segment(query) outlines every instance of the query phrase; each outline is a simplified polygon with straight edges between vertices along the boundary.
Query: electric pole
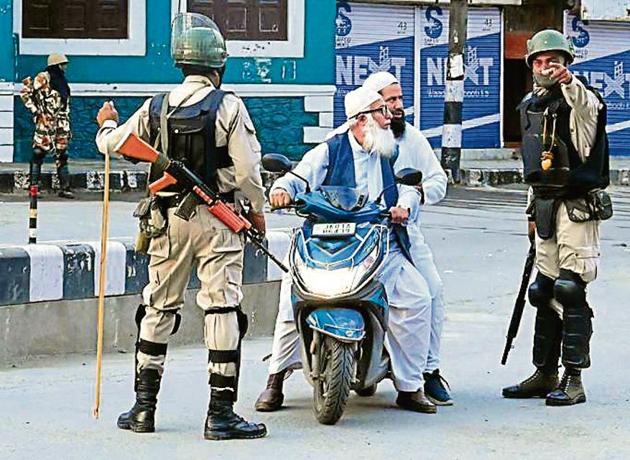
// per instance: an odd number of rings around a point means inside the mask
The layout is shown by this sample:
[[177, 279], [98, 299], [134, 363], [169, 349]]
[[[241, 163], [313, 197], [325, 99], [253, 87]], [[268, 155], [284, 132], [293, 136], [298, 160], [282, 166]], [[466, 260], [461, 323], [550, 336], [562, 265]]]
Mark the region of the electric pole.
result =
[[442, 135], [441, 164], [444, 169], [451, 172], [452, 178], [455, 183], [459, 183], [461, 178], [460, 169], [462, 134], [462, 111], [464, 95], [464, 80], [465, 76], [464, 63], [464, 54], [466, 38], [468, 9], [467, 0], [451, 0], [449, 11], [449, 51], [447, 63], [447, 74], [445, 84], [444, 122]]

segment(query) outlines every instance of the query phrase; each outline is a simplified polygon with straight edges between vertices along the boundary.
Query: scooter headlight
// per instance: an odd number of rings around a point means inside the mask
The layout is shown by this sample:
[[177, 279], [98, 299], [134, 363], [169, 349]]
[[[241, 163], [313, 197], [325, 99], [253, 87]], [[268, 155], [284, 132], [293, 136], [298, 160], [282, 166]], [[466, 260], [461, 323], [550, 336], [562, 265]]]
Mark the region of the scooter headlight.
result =
[[299, 251], [296, 250], [293, 259], [293, 268], [297, 279], [302, 288], [307, 292], [318, 297], [327, 298], [337, 297], [354, 291], [360, 288], [365, 280], [374, 270], [379, 260], [379, 248], [376, 244], [374, 249], [359, 263], [340, 268], [328, 267], [321, 267], [309, 266], [302, 258]]

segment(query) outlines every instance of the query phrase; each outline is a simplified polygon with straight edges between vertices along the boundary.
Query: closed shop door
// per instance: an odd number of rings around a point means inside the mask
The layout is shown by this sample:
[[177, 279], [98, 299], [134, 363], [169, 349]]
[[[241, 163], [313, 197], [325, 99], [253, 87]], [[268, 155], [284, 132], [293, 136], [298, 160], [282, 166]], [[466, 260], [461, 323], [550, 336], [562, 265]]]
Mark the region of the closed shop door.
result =
[[608, 120], [607, 129], [609, 136], [610, 151], [611, 155], [630, 155], [630, 24], [619, 22], [608, 22], [590, 21], [588, 25], [582, 22], [578, 17], [565, 13], [564, 30], [566, 35], [572, 40], [576, 53], [576, 57], [571, 69], [575, 74], [584, 76], [590, 85], [599, 91], [606, 102], [608, 110]]
[[[499, 8], [469, 8], [465, 62], [465, 92], [463, 108], [463, 130], [462, 147], [470, 149], [479, 148], [498, 148], [502, 146], [501, 132], [502, 66], [502, 16]], [[448, 9], [437, 6], [418, 7], [416, 17], [416, 56], [420, 56], [417, 71], [419, 89], [416, 101], [419, 106], [419, 127], [427, 137], [433, 147], [440, 147], [443, 121], [444, 94], [448, 51]]]
[[336, 23], [336, 82], [337, 90], [334, 100], [334, 123], [336, 127], [345, 121], [344, 96], [350, 91], [360, 86], [370, 74], [379, 71], [387, 71], [395, 75], [401, 83], [404, 95], [404, 102], [408, 115], [407, 120], [413, 124], [414, 78], [414, 8], [400, 6], [360, 4], [344, 1], [338, 1]]

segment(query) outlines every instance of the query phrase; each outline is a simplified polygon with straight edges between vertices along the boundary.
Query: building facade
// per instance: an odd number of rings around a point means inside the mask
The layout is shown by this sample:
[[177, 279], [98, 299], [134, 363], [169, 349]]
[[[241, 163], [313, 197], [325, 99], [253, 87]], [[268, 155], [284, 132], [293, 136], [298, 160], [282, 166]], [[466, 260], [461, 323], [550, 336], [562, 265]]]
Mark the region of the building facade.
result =
[[[52, 52], [65, 53], [70, 60], [67, 76], [72, 88], [72, 120], [73, 138], [70, 149], [71, 158], [99, 158], [93, 143], [96, 131], [95, 114], [105, 100], [113, 99], [123, 119], [130, 115], [148, 97], [171, 88], [182, 80], [180, 70], [174, 67], [170, 57], [170, 22], [178, 10], [203, 11], [232, 21], [228, 44], [229, 59], [225, 76], [225, 88], [233, 90], [243, 98], [250, 112], [265, 152], [281, 152], [297, 159], [332, 127], [334, 84], [334, 33], [335, 3], [331, 0], [266, 0], [267, 11], [259, 8], [258, 1], [246, 0], [242, 9], [231, 10], [226, 1], [202, 2], [191, 0], [112, 0], [107, 2], [39, 0], [0, 0], [0, 161], [26, 162], [30, 159], [32, 123], [18, 96], [22, 79], [45, 69], [47, 55]], [[245, 30], [253, 17], [260, 19], [257, 35]], [[95, 11], [93, 4], [109, 6], [109, 10]], [[62, 27], [57, 26], [64, 16], [66, 20]], [[268, 37], [259, 31], [269, 29]], [[280, 37], [269, 37], [279, 30]], [[216, 5], [214, 12], [207, 5]]]
[[[229, 58], [224, 84], [245, 99], [265, 153], [279, 152], [297, 159], [344, 119], [343, 95], [362, 84], [370, 73], [384, 69], [397, 75], [403, 87], [408, 120], [423, 131], [435, 148], [440, 148], [448, 41], [449, 1], [381, 0], [244, 0], [238, 3], [221, 0], [111, 0], [96, 2], [85, 0], [0, 0], [0, 161], [26, 162], [30, 158], [32, 123], [18, 96], [22, 79], [44, 69], [47, 53], [64, 52], [72, 60], [67, 74], [72, 88], [72, 123], [74, 136], [70, 151], [71, 158], [96, 159], [94, 116], [104, 100], [113, 99], [124, 120], [148, 97], [171, 88], [183, 78], [170, 59], [170, 22], [178, 10], [198, 11], [214, 17], [228, 37]], [[463, 110], [463, 151], [508, 151], [519, 146], [520, 134], [515, 106], [531, 88], [531, 73], [524, 63], [526, 40], [536, 31], [550, 26], [563, 31], [576, 46], [577, 58], [572, 69], [600, 91], [609, 105], [609, 129], [612, 155], [630, 155], [630, 21], [596, 20], [580, 21], [575, 0], [472, 0], [469, 4], [465, 66], [465, 96]]]

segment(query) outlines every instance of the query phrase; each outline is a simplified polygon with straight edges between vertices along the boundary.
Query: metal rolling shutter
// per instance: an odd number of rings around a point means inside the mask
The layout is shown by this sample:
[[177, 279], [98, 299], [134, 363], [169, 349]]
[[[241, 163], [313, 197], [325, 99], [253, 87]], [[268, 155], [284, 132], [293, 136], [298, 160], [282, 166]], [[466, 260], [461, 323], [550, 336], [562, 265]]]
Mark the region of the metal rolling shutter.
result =
[[575, 74], [584, 76], [593, 87], [603, 96], [608, 108], [608, 120], [607, 129], [609, 136], [610, 154], [615, 156], [624, 155], [630, 155], [630, 39], [630, 24], [619, 22], [609, 22], [591, 21], [586, 25], [576, 17], [565, 12], [564, 32], [572, 41], [577, 55], [571, 69]]
[[[501, 143], [502, 16], [499, 8], [469, 8], [465, 62], [467, 75], [465, 83], [465, 95], [463, 109], [463, 148], [500, 148]], [[441, 146], [441, 137], [443, 118], [444, 88], [448, 50], [448, 9], [437, 6], [418, 7], [416, 27], [418, 31], [416, 56], [419, 55], [419, 98], [420, 128], [428, 138], [432, 146], [437, 147]]]
[[[397, 76], [403, 89], [405, 106], [408, 114], [413, 113], [414, 89], [414, 8], [388, 5], [359, 4], [345, 1], [338, 1], [336, 23], [336, 80], [337, 90], [334, 100], [334, 123], [336, 127], [345, 121], [343, 100], [346, 93], [361, 85], [370, 74], [377, 71], [388, 71]], [[408, 115], [407, 120], [413, 123], [413, 115]]]

